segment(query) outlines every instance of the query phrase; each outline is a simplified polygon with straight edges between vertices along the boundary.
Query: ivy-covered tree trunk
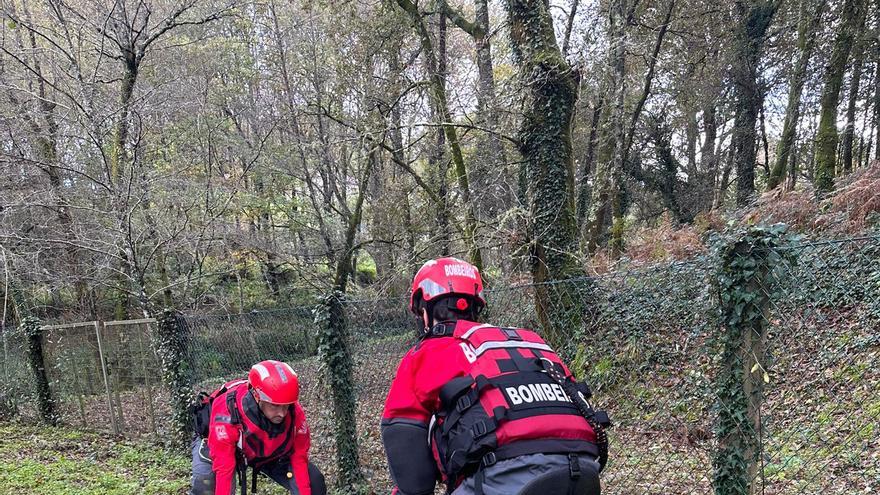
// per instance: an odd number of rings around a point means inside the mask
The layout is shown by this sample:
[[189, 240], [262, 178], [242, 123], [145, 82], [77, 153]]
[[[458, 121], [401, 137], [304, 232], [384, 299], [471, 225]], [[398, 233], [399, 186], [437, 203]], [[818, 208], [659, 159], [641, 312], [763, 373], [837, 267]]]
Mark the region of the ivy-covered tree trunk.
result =
[[798, 59], [791, 77], [788, 96], [788, 100], [782, 134], [778, 143], [776, 160], [769, 176], [767, 190], [773, 189], [783, 182], [796, 136], [796, 132], [800, 114], [800, 101], [807, 74], [808, 64], [814, 48], [818, 30], [827, 0], [801, 0], [799, 12], [798, 35]]
[[194, 398], [189, 348], [190, 336], [188, 324], [182, 314], [172, 309], [164, 309], [157, 323], [157, 331], [154, 345], [156, 354], [159, 358], [162, 369], [163, 382], [170, 396], [171, 417], [169, 438], [172, 446], [176, 448], [185, 448], [192, 434], [191, 421], [189, 414], [189, 407]]
[[21, 320], [21, 327], [27, 339], [27, 352], [30, 368], [34, 378], [34, 383], [37, 396], [37, 402], [41, 420], [46, 424], [53, 426], [57, 425], [57, 417], [55, 411], [55, 404], [51, 394], [48, 378], [46, 372], [43, 348], [43, 334], [40, 321], [33, 317], [26, 317]]
[[837, 29], [831, 56], [825, 69], [824, 84], [820, 102], [820, 119], [816, 137], [815, 164], [815, 186], [820, 196], [833, 190], [837, 164], [838, 131], [836, 123], [840, 92], [850, 53], [857, 31], [864, 20], [865, 0], [845, 0], [842, 8], [840, 25]]
[[761, 413], [765, 386], [769, 381], [768, 331], [770, 306], [776, 296], [778, 266], [787, 251], [778, 249], [784, 238], [785, 227], [780, 225], [767, 228], [755, 227], [736, 235], [730, 240], [722, 240], [714, 246], [719, 265], [716, 281], [719, 297], [721, 365], [716, 382], [716, 404], [717, 416], [714, 427], [718, 445], [713, 461], [714, 468], [713, 485], [716, 495], [752, 495], [756, 493], [762, 432]]
[[733, 64], [731, 68], [731, 74], [734, 85], [735, 115], [732, 143], [737, 177], [736, 200], [739, 207], [749, 203], [755, 191], [755, 176], [757, 132], [756, 127], [759, 111], [763, 103], [763, 93], [758, 82], [758, 66], [761, 59], [766, 33], [779, 6], [779, 0], [737, 0], [734, 4], [737, 20], [733, 44]]
[[[119, 117], [114, 126], [113, 136], [110, 154], [110, 162], [108, 182], [115, 192], [113, 208], [117, 211], [118, 227], [122, 233], [127, 231], [127, 219], [124, 213], [129, 209], [129, 205], [123, 203], [126, 197], [123, 178], [123, 171], [130, 161], [128, 150], [129, 117], [131, 102], [138, 77], [140, 60], [136, 58], [134, 49], [129, 51], [123, 61], [124, 71], [120, 79], [119, 108]], [[134, 261], [131, 249], [120, 248], [119, 258], [123, 265], [116, 275], [117, 292], [115, 296], [114, 318], [121, 321], [127, 317], [130, 301], [129, 293], [124, 289], [132, 283], [125, 276], [132, 278], [136, 276], [133, 267]], [[134, 171], [130, 170], [131, 175]]]
[[536, 291], [536, 305], [546, 337], [552, 345], [562, 345], [566, 333], [581, 326], [586, 298], [573, 284], [545, 285], [552, 282], [584, 274], [574, 254], [577, 249], [577, 227], [574, 200], [574, 172], [571, 141], [571, 122], [577, 96], [579, 76], [565, 61], [556, 42], [552, 20], [547, 4], [542, 0], [509, 0], [506, 4], [512, 45], [522, 78], [528, 88], [528, 98], [520, 131], [521, 152], [527, 164], [530, 189], [531, 237], [533, 242], [532, 271], [534, 283], [541, 284]]
[[368, 156], [353, 210], [346, 220], [345, 242], [342, 253], [336, 260], [335, 273], [331, 292], [325, 296], [319, 309], [318, 322], [321, 328], [319, 355], [329, 374], [329, 382], [333, 405], [334, 433], [337, 452], [336, 458], [338, 473], [337, 486], [344, 493], [356, 494], [364, 492], [363, 475], [360, 467], [357, 431], [356, 399], [354, 390], [353, 361], [350, 346], [346, 312], [345, 295], [352, 270], [352, 259], [355, 248], [355, 238], [361, 223], [364, 199], [372, 172], [378, 159], [377, 152], [374, 148], [368, 152]]

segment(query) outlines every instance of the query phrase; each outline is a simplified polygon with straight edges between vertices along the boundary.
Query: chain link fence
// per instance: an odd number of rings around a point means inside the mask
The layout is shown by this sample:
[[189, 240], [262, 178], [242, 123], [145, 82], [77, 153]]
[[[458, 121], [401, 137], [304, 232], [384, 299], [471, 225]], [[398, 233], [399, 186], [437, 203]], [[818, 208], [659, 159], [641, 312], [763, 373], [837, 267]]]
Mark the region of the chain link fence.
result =
[[[54, 406], [54, 413], [62, 423], [84, 429], [137, 437], [149, 435], [159, 439], [163, 420], [169, 413], [167, 394], [161, 383], [161, 368], [152, 347], [152, 334], [156, 324], [154, 319], [103, 322], [99, 321], [42, 326], [43, 360]], [[26, 418], [36, 416], [36, 408], [32, 407], [34, 395], [27, 385], [33, 382], [33, 372], [27, 369], [26, 349], [19, 343], [27, 341], [20, 329], [5, 333], [4, 339], [10, 348], [3, 363], [11, 369], [12, 379], [6, 382], [8, 389], [20, 393], [27, 400], [18, 400], [19, 413]]]
[[[785, 243], [734, 250], [722, 269], [717, 255], [653, 267], [622, 266], [606, 275], [537, 286], [530, 284], [496, 288], [488, 293], [489, 308], [483, 319], [496, 325], [541, 328], [542, 318], [534, 303], [536, 288], [554, 297], [572, 293], [592, 295], [578, 310], [578, 327], [568, 329], [557, 344], [576, 372], [592, 385], [597, 404], [612, 414], [610, 463], [603, 475], [604, 494], [701, 494], [705, 493], [816, 494], [876, 493], [880, 488], [880, 275], [880, 236], [829, 241]], [[160, 381], [160, 363], [152, 347], [154, 322], [142, 320], [44, 327], [46, 367], [61, 423], [133, 436], [161, 436], [168, 430], [169, 400]], [[269, 358], [289, 361], [301, 375], [303, 402], [313, 433], [313, 456], [331, 480], [335, 477], [332, 404], [327, 387], [329, 372], [317, 357], [318, 335], [313, 307], [230, 315], [186, 315], [189, 331], [188, 357], [194, 390], [209, 390], [225, 380], [243, 376], [254, 362]], [[416, 340], [416, 323], [406, 310], [408, 299], [347, 300], [347, 323], [353, 351], [360, 459], [367, 480], [378, 494], [391, 489], [378, 427], [385, 395], [401, 356]], [[3, 386], [27, 382], [29, 374], [21, 338], [14, 331], [4, 333]], [[739, 491], [727, 477], [731, 462], [744, 463], [746, 491]], [[18, 414], [28, 416], [25, 399]], [[19, 385], [21, 396], [33, 397]]]

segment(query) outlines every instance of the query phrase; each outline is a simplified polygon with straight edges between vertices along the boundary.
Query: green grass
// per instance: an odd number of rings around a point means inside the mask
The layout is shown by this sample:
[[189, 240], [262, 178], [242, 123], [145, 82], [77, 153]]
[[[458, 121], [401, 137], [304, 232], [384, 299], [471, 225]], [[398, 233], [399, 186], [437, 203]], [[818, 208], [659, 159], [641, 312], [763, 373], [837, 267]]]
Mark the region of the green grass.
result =
[[[160, 447], [143, 442], [123, 441], [106, 436], [67, 429], [5, 423], [0, 424], [0, 494], [31, 495], [183, 495], [189, 491], [191, 472], [191, 459], [180, 453], [171, 453]], [[265, 495], [281, 495], [288, 492], [261, 474], [258, 493]]]
[[4, 467], [0, 472], [0, 493], [69, 495], [98, 494], [151, 494], [184, 494], [189, 487], [190, 465], [189, 458], [179, 454], [171, 454], [158, 447], [114, 440], [97, 435], [72, 431], [66, 429], [4, 424], [0, 428], [0, 462]]

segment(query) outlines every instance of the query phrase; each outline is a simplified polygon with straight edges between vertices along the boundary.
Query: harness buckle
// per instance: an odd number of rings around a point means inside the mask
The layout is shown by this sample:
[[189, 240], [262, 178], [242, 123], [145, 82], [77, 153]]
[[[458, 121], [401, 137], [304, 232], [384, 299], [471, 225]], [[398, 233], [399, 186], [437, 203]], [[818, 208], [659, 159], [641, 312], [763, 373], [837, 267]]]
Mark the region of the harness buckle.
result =
[[594, 412], [594, 418], [596, 422], [600, 425], [605, 428], [609, 428], [613, 425], [607, 412], [603, 410], [598, 410]]
[[470, 397], [466, 394], [459, 398], [456, 404], [456, 409], [458, 412], [462, 412], [467, 409], [471, 407], [473, 404]]
[[571, 479], [578, 479], [581, 475], [578, 455], [574, 453], [568, 454], [570, 475]]
[[440, 337], [451, 336], [455, 330], [449, 328], [446, 323], [436, 323], [431, 329], [431, 335], [436, 337]]
[[485, 423], [481, 421], [481, 422], [475, 424], [472, 428], [473, 435], [475, 439], [479, 438], [483, 436], [488, 432], [488, 428], [486, 427]]
[[499, 328], [504, 333], [507, 340], [522, 341], [523, 339], [515, 328]]
[[485, 468], [494, 465], [497, 461], [497, 455], [493, 452], [489, 452], [482, 457], [481, 462], [481, 467]]

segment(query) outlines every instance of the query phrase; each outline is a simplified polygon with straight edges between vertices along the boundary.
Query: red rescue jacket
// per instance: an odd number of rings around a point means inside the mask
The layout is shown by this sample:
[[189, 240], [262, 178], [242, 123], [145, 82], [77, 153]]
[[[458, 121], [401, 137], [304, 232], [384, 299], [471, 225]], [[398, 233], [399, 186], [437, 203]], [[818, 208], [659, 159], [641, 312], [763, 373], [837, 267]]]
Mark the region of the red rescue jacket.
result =
[[553, 350], [532, 330], [496, 327], [460, 320], [454, 324], [438, 325], [432, 331], [434, 336], [425, 339], [405, 355], [400, 364], [386, 400], [382, 424], [403, 420], [429, 425], [434, 458], [443, 477], [454, 486], [477, 469], [502, 459], [532, 453], [597, 453], [595, 432], [561, 388], [542, 370], [541, 359], [563, 368], [568, 379], [573, 380], [570, 372]]
[[[208, 446], [216, 479], [215, 495], [227, 495], [231, 492], [236, 463], [237, 450], [241, 452], [249, 465], [257, 467], [284, 458], [289, 458], [297, 486], [302, 495], [311, 495], [310, 482], [307, 465], [310, 445], [310, 434], [305, 415], [299, 403], [291, 405], [292, 410], [280, 425], [274, 425], [261, 414], [246, 382], [232, 385], [226, 393], [220, 395], [212, 402]], [[231, 413], [231, 407], [235, 408], [235, 412]]]

